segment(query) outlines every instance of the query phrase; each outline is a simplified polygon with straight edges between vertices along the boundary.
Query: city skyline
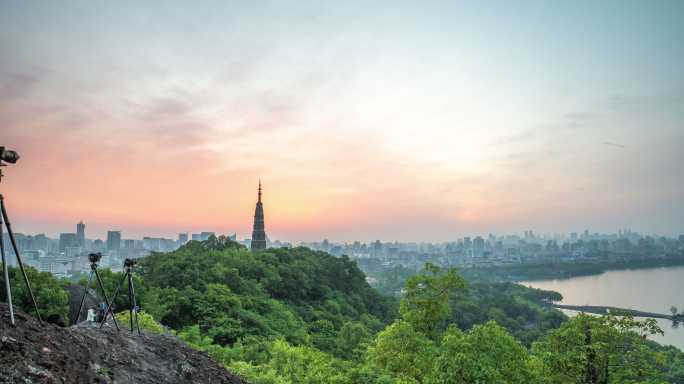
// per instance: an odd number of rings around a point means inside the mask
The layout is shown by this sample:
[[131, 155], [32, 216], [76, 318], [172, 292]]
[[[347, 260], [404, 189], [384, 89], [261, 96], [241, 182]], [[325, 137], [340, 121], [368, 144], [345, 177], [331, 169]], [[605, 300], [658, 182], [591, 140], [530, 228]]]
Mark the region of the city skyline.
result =
[[[351, 244], [355, 242], [372, 243], [379, 241], [383, 243], [420, 244], [441, 244], [454, 243], [465, 239], [486, 238], [493, 236], [498, 239], [503, 238], [538, 239], [536, 240], [558, 239], [576, 240], [583, 237], [603, 237], [610, 236], [619, 238], [636, 237], [646, 237], [678, 239], [684, 238], [684, 234], [669, 235], [654, 233], [642, 233], [626, 227], [610, 231], [590, 231], [589, 229], [577, 230], [569, 232], [546, 232], [529, 229], [518, 232], [486, 232], [454, 234], [451, 238], [437, 241], [375, 238], [338, 239], [331, 237], [303, 240], [280, 238], [267, 239], [270, 243], [277, 241], [285, 244], [296, 245], [329, 242], [333, 244]], [[209, 235], [236, 237], [237, 241], [242, 242], [253, 239], [247, 234], [242, 235], [235, 231], [224, 233], [214, 231], [210, 229], [206, 229], [199, 231], [179, 231], [171, 233], [154, 233], [132, 234], [120, 229], [108, 229], [93, 236], [85, 230], [86, 224], [81, 220], [76, 224], [77, 232], [61, 231], [53, 234], [42, 232], [38, 233], [24, 232], [17, 232], [24, 236], [33, 236], [44, 235], [49, 238], [56, 240], [65, 235], [70, 236], [69, 241], [77, 243], [79, 225], [83, 225], [84, 231], [84, 241], [104, 241], [104, 247], [111, 232], [119, 233], [121, 243], [126, 240], [134, 240], [138, 241], [147, 238], [172, 240], [184, 243], [189, 240], [206, 240]]]
[[684, 179], [679, 168], [684, 161], [684, 81], [678, 63], [684, 62], [682, 1], [662, 1], [638, 3], [612, 2], [442, 3], [355, 2], [302, 4], [217, 2], [190, 6], [182, 1], [153, 4], [34, 3], [7, 1], [0, 16], [0, 142], [23, 157], [7, 169], [1, 187], [16, 232], [58, 234], [83, 219], [91, 234], [116, 229], [135, 236], [170, 236], [181, 231], [250, 234], [254, 209], [254, 186], [260, 175], [268, 186], [267, 230], [270, 238], [290, 241], [388, 239], [411, 241], [444, 241], [464, 235], [534, 231], [566, 233], [574, 231], [610, 232], [626, 226], [640, 232], [676, 236], [684, 231]]

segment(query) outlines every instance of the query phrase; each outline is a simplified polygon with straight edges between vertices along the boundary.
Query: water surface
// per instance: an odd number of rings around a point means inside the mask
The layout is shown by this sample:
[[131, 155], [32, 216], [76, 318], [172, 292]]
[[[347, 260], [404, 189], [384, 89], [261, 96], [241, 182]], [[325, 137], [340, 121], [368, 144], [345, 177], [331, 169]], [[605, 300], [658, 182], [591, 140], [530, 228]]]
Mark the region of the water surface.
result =
[[[557, 291], [563, 295], [563, 304], [580, 305], [599, 305], [612, 306], [668, 314], [672, 305], [676, 306], [680, 311], [684, 310], [684, 266], [615, 271], [610, 271], [599, 275], [585, 276], [559, 280], [542, 280], [521, 282], [521, 284], [543, 289]], [[673, 328], [670, 320], [658, 319], [658, 323], [665, 333], [664, 337], [656, 336], [652, 339], [662, 344], [671, 344], [684, 351], [684, 324], [680, 323], [679, 328]]]

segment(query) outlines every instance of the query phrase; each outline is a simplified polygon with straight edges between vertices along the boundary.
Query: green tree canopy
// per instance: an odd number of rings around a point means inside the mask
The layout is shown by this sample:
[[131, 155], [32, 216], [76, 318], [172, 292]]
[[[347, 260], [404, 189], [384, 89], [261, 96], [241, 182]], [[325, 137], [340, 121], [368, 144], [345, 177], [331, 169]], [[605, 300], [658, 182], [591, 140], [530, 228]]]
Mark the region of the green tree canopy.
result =
[[547, 383], [648, 383], [664, 382], [663, 374], [665, 358], [663, 354], [651, 348], [645, 339], [647, 335], [662, 333], [654, 319], [638, 321], [628, 316], [618, 317], [608, 315], [600, 317], [580, 314], [552, 332], [543, 340], [535, 343], [532, 348], [541, 375]]
[[423, 383], [432, 368], [432, 361], [436, 354], [436, 344], [422, 333], [415, 330], [410, 322], [399, 320], [389, 326], [378, 334], [374, 344], [368, 349], [368, 358], [372, 363], [397, 377], [410, 380], [409, 382]]
[[453, 326], [448, 329], [443, 338], [428, 382], [436, 384], [485, 383], [498, 384], [517, 383], [524, 384], [533, 382], [533, 378], [528, 366], [528, 353], [524, 346], [504, 329], [492, 321], [482, 325], [477, 325], [465, 333]]
[[412, 325], [415, 330], [434, 340], [439, 337], [439, 332], [445, 321], [450, 315], [450, 297], [456, 290], [465, 288], [465, 282], [458, 274], [455, 269], [442, 270], [438, 267], [430, 263], [426, 263], [423, 272], [410, 278], [406, 283], [405, 294], [401, 301], [400, 308], [401, 316]]
[[[58, 279], [48, 272], [40, 272], [34, 268], [29, 266], [25, 266], [25, 270], [37, 303], [37, 305], [43, 319], [50, 315], [55, 314], [61, 315], [68, 322], [68, 308], [69, 296], [66, 288], [69, 282]], [[8, 272], [11, 285], [13, 304], [27, 313], [35, 315], [34, 307], [19, 268], [9, 267]], [[0, 300], [6, 301], [6, 293], [4, 275], [0, 272]]]

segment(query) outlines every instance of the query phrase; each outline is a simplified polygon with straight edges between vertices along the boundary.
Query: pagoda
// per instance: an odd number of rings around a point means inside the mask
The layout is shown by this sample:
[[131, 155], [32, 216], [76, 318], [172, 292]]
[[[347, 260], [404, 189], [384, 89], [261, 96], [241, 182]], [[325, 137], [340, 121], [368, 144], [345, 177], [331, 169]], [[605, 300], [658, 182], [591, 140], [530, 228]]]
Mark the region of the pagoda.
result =
[[254, 219], [253, 229], [251, 243], [251, 250], [262, 250], [266, 249], [266, 238], [264, 220], [264, 214], [262, 200], [261, 202], [262, 192], [261, 182], [259, 179], [258, 194], [258, 199], [255, 210]]

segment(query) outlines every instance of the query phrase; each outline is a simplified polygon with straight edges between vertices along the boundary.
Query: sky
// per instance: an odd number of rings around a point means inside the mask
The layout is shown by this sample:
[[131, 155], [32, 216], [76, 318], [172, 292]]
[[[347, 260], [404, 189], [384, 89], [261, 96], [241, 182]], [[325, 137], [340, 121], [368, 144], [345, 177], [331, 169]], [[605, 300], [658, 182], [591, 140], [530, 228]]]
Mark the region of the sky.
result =
[[684, 34], [683, 1], [347, 1], [151, 2], [64, 1], [38, 2], [0, 0], [0, 144], [20, 152], [20, 162], [5, 168], [1, 187], [15, 232], [28, 233], [73, 232], [79, 219], [87, 223], [87, 237], [102, 237], [108, 229], [123, 230], [123, 237], [162, 236], [207, 230], [250, 237], [258, 179], [263, 181], [267, 236], [292, 241], [330, 240], [444, 241], [475, 234], [534, 232], [547, 233], [578, 231], [614, 232], [621, 228], [666, 235], [684, 234]]

